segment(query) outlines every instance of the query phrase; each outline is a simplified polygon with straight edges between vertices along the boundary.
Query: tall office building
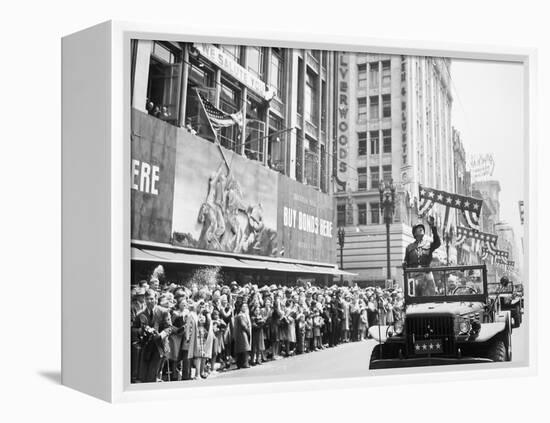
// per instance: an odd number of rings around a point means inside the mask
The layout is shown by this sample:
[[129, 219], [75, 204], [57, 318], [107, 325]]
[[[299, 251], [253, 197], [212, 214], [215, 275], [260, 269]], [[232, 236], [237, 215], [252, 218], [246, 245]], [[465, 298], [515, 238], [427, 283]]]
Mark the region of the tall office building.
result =
[[[343, 257], [344, 268], [360, 275], [354, 279], [359, 283], [382, 283], [386, 278], [386, 232], [381, 218], [379, 186], [381, 180], [394, 182], [396, 189], [396, 211], [391, 228], [391, 278], [402, 282], [401, 266], [406, 246], [412, 241], [411, 226], [418, 222], [418, 185], [422, 184], [437, 189], [455, 192], [455, 183], [451, 119], [452, 97], [450, 83], [450, 60], [441, 58], [351, 53], [338, 53], [336, 67], [337, 74], [335, 131], [334, 168], [337, 204], [337, 226], [345, 228], [346, 234]], [[433, 212], [439, 224], [442, 220], [442, 209], [434, 207]], [[444, 246], [436, 255], [436, 259], [446, 260]]]

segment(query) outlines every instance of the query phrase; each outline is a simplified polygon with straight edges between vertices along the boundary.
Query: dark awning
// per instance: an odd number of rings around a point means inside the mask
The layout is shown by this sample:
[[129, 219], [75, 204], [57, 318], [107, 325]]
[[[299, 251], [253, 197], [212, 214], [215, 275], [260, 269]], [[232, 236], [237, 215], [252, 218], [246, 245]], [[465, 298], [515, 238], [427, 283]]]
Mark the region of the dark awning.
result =
[[266, 270], [271, 271], [306, 274], [341, 275], [352, 276], [356, 274], [343, 271], [331, 266], [325, 266], [310, 265], [303, 263], [293, 263], [261, 259], [250, 259], [238, 258], [206, 254], [196, 254], [185, 251], [171, 251], [152, 249], [140, 247], [131, 247], [131, 256], [132, 260], [166, 263], [179, 263], [184, 264], [249, 269]]

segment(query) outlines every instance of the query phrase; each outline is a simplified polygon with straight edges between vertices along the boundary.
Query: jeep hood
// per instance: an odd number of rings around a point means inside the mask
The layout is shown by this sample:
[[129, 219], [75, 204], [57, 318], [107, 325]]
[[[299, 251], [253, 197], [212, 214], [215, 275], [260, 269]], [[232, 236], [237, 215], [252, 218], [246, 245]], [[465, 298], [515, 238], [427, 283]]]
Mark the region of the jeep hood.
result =
[[435, 303], [412, 304], [407, 306], [406, 311], [406, 315], [409, 316], [432, 314], [463, 315], [464, 314], [479, 312], [483, 309], [483, 303], [477, 302], [462, 302], [440, 303]]

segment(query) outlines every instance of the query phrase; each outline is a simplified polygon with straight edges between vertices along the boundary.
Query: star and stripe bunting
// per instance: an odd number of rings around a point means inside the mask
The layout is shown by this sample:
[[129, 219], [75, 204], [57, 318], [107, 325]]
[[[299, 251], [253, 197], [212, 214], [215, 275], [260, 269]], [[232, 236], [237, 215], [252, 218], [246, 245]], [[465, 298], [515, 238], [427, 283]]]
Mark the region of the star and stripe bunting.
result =
[[482, 247], [481, 254], [480, 256], [481, 260], [487, 260], [489, 256], [489, 252], [487, 248], [488, 247]]
[[496, 245], [498, 236], [493, 234], [482, 232], [476, 231], [470, 228], [463, 227], [459, 226], [457, 229], [457, 238], [455, 242], [455, 246], [460, 246], [468, 239], [474, 240], [473, 249], [475, 251], [480, 251], [481, 246], [481, 253], [483, 256], [483, 248], [487, 249], [489, 253], [493, 254], [497, 250]]
[[445, 214], [444, 228], [448, 231], [450, 224], [450, 209], [453, 208], [462, 211], [466, 222], [471, 229], [478, 231], [480, 230], [480, 216], [483, 200], [451, 193], [445, 191], [437, 190], [419, 185], [419, 197], [420, 201], [419, 208], [419, 216], [425, 216], [435, 204], [441, 204], [446, 207]]

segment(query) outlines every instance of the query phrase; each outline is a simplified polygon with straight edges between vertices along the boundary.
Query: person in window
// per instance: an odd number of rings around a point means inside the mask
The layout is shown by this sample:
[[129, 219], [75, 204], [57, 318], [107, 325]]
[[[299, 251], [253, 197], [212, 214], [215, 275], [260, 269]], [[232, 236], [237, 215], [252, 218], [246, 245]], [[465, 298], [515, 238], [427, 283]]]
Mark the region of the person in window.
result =
[[[428, 217], [428, 223], [432, 232], [433, 240], [431, 243], [424, 238], [426, 230], [424, 224], [418, 224], [413, 227], [412, 231], [415, 241], [407, 246], [404, 261], [404, 267], [430, 267], [433, 253], [436, 249], [440, 247], [441, 243], [435, 224], [434, 216]], [[435, 283], [432, 272], [417, 274], [417, 296], [424, 296], [435, 295]]]

